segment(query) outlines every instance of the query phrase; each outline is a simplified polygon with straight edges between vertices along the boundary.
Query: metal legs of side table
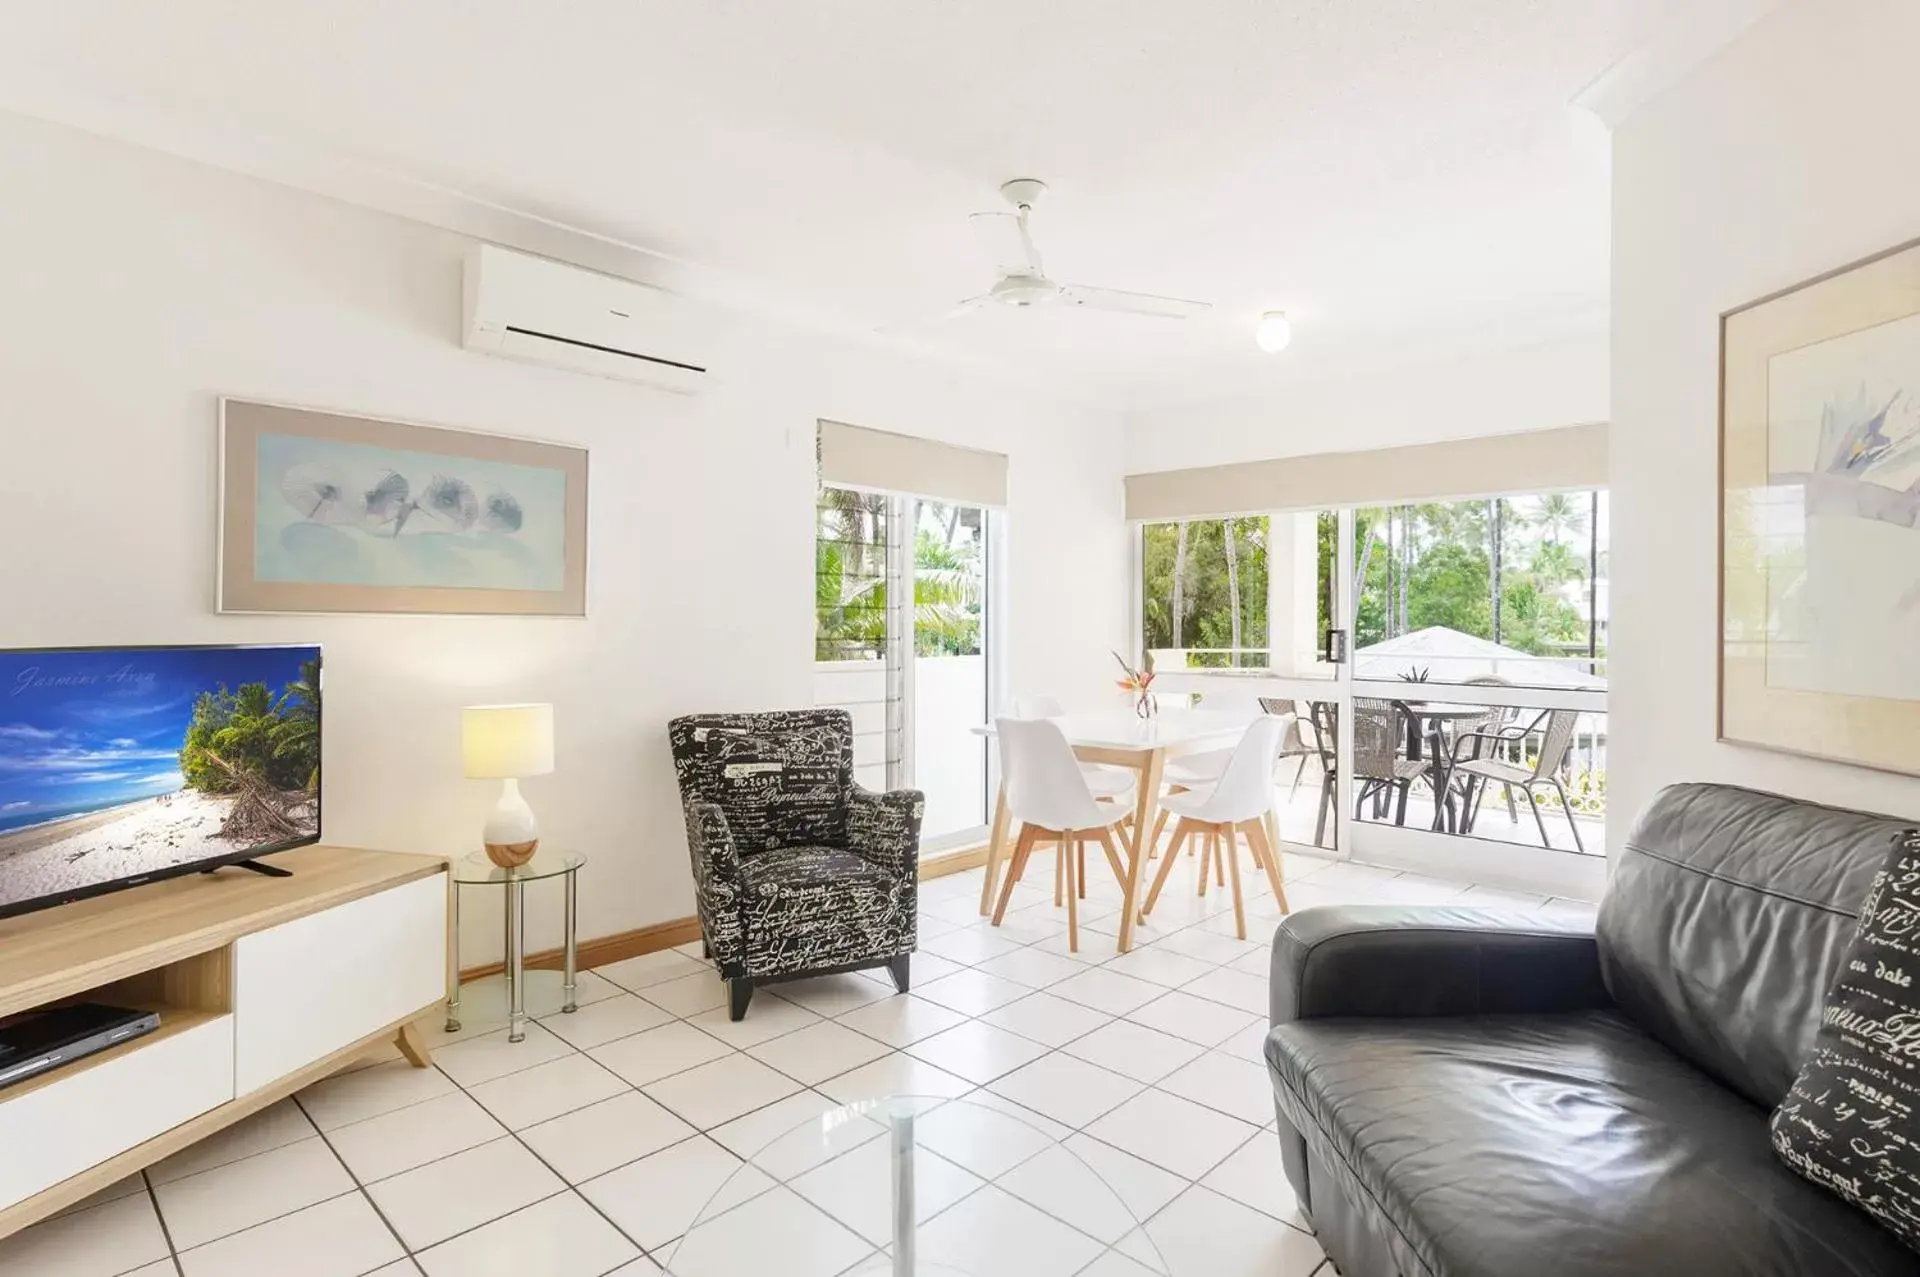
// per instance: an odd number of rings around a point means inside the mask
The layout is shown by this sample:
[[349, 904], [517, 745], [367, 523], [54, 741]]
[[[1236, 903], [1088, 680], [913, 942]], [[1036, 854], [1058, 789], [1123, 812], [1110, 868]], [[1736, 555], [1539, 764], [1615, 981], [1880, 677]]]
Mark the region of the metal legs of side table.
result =
[[[501, 878], [468, 881], [468, 886], [497, 885], [504, 889], [504, 976], [507, 1005], [509, 1042], [524, 1041], [528, 1016], [526, 1007], [525, 902], [528, 882], [541, 879], [520, 877], [513, 870]], [[577, 873], [564, 873], [564, 1013], [577, 1010], [578, 959], [577, 926], [578, 909]], [[459, 947], [461, 883], [455, 882], [449, 907], [448, 985], [446, 1033], [461, 1031]]]
[[564, 890], [564, 996], [563, 1013], [573, 1013], [577, 1008], [577, 872], [565, 875]]
[[509, 1043], [524, 1041], [527, 1018], [525, 1007], [524, 934], [525, 910], [525, 882], [512, 880], [506, 887], [505, 912], [506, 916], [505, 973], [509, 1023]]
[[459, 1032], [462, 1026], [459, 1018], [460, 1006], [460, 983], [459, 950], [460, 918], [459, 909], [460, 891], [457, 884], [450, 884], [449, 895], [449, 931], [447, 961], [447, 1014], [444, 1029], [449, 1034]]

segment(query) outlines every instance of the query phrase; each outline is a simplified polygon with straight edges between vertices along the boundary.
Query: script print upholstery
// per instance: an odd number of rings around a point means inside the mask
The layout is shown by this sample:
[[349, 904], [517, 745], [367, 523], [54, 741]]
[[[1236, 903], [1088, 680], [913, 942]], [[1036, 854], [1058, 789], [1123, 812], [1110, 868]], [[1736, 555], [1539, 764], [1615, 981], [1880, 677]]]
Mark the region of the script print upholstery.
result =
[[1920, 988], [1920, 835], [1910, 832], [1899, 841], [1862, 907], [1858, 934], [1826, 1003], [1813, 1054], [1772, 1116], [1771, 1135], [1776, 1152], [1796, 1171], [1865, 1210], [1915, 1248], [1920, 1250]]
[[723, 978], [737, 982], [793, 978], [833, 970], [894, 963], [916, 945], [918, 843], [924, 803], [917, 790], [872, 794], [853, 782], [851, 720], [843, 709], [684, 716], [671, 721], [670, 739], [683, 804], [702, 931]]

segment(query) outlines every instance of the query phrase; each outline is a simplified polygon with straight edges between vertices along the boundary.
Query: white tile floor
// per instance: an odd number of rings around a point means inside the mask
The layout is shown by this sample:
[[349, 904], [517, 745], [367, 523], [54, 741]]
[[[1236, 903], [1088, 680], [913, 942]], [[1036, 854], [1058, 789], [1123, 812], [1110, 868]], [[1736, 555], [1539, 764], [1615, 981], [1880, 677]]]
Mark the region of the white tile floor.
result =
[[[1191, 865], [1178, 868], [1133, 954], [1114, 955], [1119, 889], [1093, 861], [1078, 953], [1070, 953], [1043, 852], [1000, 929], [978, 917], [979, 870], [924, 883], [914, 991], [898, 996], [882, 971], [761, 988], [742, 1024], [727, 1021], [724, 989], [693, 946], [625, 961], [583, 976], [579, 1012], [560, 1016], [552, 983], [536, 984], [527, 1041], [506, 1043], [497, 982], [468, 990], [461, 1035], [434, 1034], [436, 1069], [415, 1071], [394, 1056], [342, 1073], [0, 1245], [0, 1277], [631, 1277], [654, 1272], [723, 1182], [743, 1201], [736, 1272], [792, 1271], [781, 1241], [813, 1229], [825, 1273], [869, 1259], [874, 1220], [855, 1208], [828, 1219], [853, 1167], [792, 1161], [734, 1178], [745, 1154], [843, 1102], [900, 1093], [960, 1097], [1012, 1113], [1062, 1139], [1075, 1158], [1041, 1138], [990, 1138], [958, 1109], [922, 1118], [923, 1189], [940, 1196], [922, 1235], [981, 1274], [1104, 1277], [1156, 1271], [1135, 1261], [1138, 1223], [1173, 1277], [1305, 1277], [1330, 1274], [1282, 1176], [1260, 1044], [1265, 1031], [1268, 940], [1280, 914], [1257, 874], [1247, 873], [1249, 939], [1236, 939], [1227, 893], [1198, 894]], [[1591, 907], [1362, 866], [1285, 856], [1290, 904], [1469, 902], [1583, 913]], [[1093, 1167], [1133, 1216], [1093, 1212], [1064, 1188], [1075, 1166]]]

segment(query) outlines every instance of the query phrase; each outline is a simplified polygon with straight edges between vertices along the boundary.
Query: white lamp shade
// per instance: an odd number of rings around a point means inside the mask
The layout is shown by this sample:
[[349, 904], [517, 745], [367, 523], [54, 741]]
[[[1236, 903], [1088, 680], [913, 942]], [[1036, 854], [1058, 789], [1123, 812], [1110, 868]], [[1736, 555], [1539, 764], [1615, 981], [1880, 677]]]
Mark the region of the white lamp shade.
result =
[[476, 779], [511, 779], [547, 774], [554, 770], [553, 710], [551, 704], [475, 705], [462, 710], [462, 743], [465, 776]]

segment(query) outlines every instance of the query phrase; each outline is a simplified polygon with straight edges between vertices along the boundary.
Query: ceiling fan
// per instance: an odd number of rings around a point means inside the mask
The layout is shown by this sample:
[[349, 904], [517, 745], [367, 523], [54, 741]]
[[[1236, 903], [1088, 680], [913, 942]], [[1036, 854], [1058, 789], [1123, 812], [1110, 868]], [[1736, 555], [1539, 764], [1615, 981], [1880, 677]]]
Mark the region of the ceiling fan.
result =
[[1139, 314], [1168, 319], [1183, 319], [1208, 311], [1211, 304], [1131, 291], [1057, 283], [1045, 274], [1028, 226], [1034, 205], [1048, 188], [1036, 179], [1013, 179], [999, 189], [1015, 212], [992, 211], [970, 214], [969, 221], [999, 276], [990, 291], [962, 302], [942, 319], [950, 318], [991, 302], [1014, 307], [1045, 306], [1092, 309]]

